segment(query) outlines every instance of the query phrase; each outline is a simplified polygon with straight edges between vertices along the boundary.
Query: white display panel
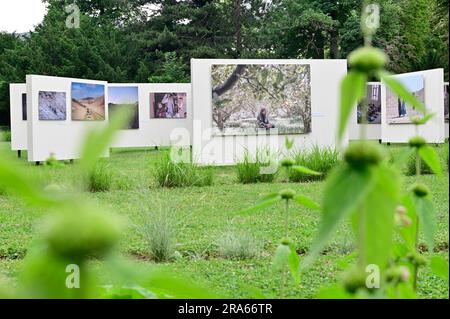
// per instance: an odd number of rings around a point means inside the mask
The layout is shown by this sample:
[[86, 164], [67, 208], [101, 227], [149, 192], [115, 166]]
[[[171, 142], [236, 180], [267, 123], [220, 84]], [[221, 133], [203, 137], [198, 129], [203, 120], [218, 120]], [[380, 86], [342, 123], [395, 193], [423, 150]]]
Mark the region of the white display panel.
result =
[[388, 124], [387, 118], [386, 91], [385, 85], [382, 86], [382, 111], [382, 141], [386, 143], [407, 143], [411, 137], [418, 135], [422, 136], [430, 143], [443, 143], [445, 139], [444, 110], [444, 93], [443, 89], [444, 83], [443, 79], [444, 77], [443, 69], [430, 70], [396, 75], [394, 76], [398, 78], [416, 75], [421, 75], [424, 79], [424, 93], [425, 105], [430, 112], [435, 114], [432, 119], [428, 121], [425, 125], [420, 125], [417, 132], [414, 124]]
[[[365, 134], [365, 139], [370, 140], [381, 140], [382, 136], [381, 131], [381, 124], [358, 124], [357, 106], [355, 107], [352, 118], [349, 131], [349, 136], [350, 140], [361, 140], [362, 138], [361, 133], [364, 128]], [[368, 82], [367, 85], [380, 85], [381, 90], [381, 82]], [[385, 102], [381, 97], [381, 105]]]
[[[170, 146], [176, 143], [179, 146], [190, 146], [192, 138], [192, 128], [193, 114], [191, 104], [191, 84], [109, 84], [108, 87], [138, 87], [139, 101], [139, 129], [131, 129], [121, 130], [117, 133], [111, 147], [123, 148], [132, 147]], [[150, 113], [150, 93], [186, 93], [186, 118], [151, 118]], [[187, 134], [187, 138], [178, 140], [179, 134]]]
[[11, 134], [11, 150], [16, 151], [27, 150], [28, 145], [27, 140], [27, 125], [28, 127], [27, 121], [23, 119], [22, 99], [23, 94], [25, 94], [25, 99], [27, 91], [26, 88], [26, 84], [10, 84], [10, 112]]
[[[195, 162], [205, 165], [226, 165], [233, 164], [242, 156], [246, 148], [254, 152], [258, 146], [270, 146], [280, 151], [285, 151], [285, 136], [294, 140], [294, 148], [301, 149], [309, 148], [315, 145], [323, 147], [337, 147], [337, 130], [339, 111], [340, 84], [347, 72], [347, 60], [246, 60], [240, 59], [236, 60], [224, 59], [191, 59], [191, 68], [192, 92], [194, 117], [193, 130], [193, 158]], [[211, 66], [219, 64], [227, 64], [231, 65], [242, 64], [306, 64], [310, 66], [311, 110], [311, 132], [306, 134], [261, 136], [212, 136], [212, 97]], [[343, 139], [343, 147], [348, 143], [348, 132], [345, 132]]]
[[[107, 102], [107, 82], [78, 79], [64, 78], [34, 75], [27, 75], [27, 100], [28, 122], [28, 160], [33, 162], [44, 161], [52, 155], [58, 160], [63, 160], [76, 159], [80, 158], [81, 148], [87, 134], [90, 130], [103, 128], [108, 122], [108, 109], [105, 104], [105, 119], [92, 121], [72, 121], [72, 82], [94, 85], [103, 85], [105, 89], [105, 94], [104, 98]], [[55, 120], [49, 121], [39, 120], [39, 91], [65, 93], [66, 101], [66, 106], [65, 110], [66, 114], [65, 120]], [[108, 156], [110, 151], [106, 151], [104, 156]]]

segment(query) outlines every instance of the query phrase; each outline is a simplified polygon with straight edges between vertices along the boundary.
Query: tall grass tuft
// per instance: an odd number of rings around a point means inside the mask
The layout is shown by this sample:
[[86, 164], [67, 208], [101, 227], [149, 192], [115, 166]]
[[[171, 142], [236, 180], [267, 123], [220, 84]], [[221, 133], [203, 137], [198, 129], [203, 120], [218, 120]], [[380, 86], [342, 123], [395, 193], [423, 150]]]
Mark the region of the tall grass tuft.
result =
[[247, 259], [254, 258], [260, 255], [260, 245], [253, 236], [242, 231], [238, 231], [228, 230], [220, 236], [217, 243], [219, 255], [223, 258], [230, 259]]
[[260, 182], [264, 182], [269, 183], [274, 181], [277, 175], [277, 171], [269, 174], [264, 174], [261, 169], [268, 166], [275, 161], [276, 155], [267, 148], [260, 148], [262, 149], [257, 149], [255, 155], [250, 154], [248, 150], [245, 151], [241, 160], [237, 162], [236, 166], [237, 178], [240, 183], [245, 184], [255, 183]]
[[11, 131], [9, 130], [0, 130], [0, 142], [10, 142], [11, 140]]
[[289, 181], [294, 182], [305, 182], [316, 181], [324, 179], [327, 175], [327, 173], [337, 165], [339, 161], [339, 155], [336, 149], [330, 147], [326, 147], [322, 148], [316, 145], [309, 150], [299, 151], [301, 150], [294, 151], [293, 156], [296, 165], [304, 166], [315, 171], [323, 173], [323, 175], [314, 175], [304, 174], [300, 172], [294, 170], [290, 170], [289, 177]]
[[171, 160], [170, 152], [164, 152], [160, 160], [156, 162], [154, 169], [154, 173], [159, 186], [168, 188], [175, 187], [204, 186], [209, 186], [213, 184], [213, 172], [211, 168], [202, 168], [193, 163], [176, 163]]
[[176, 226], [175, 221], [171, 219], [167, 211], [163, 209], [161, 209], [154, 213], [146, 212], [146, 218], [140, 228], [147, 244], [147, 251], [155, 262], [164, 262], [173, 258], [175, 253], [176, 233]]
[[113, 173], [109, 165], [100, 160], [95, 166], [88, 178], [88, 190], [93, 193], [98, 192], [105, 192], [110, 190], [111, 188], [113, 177]]

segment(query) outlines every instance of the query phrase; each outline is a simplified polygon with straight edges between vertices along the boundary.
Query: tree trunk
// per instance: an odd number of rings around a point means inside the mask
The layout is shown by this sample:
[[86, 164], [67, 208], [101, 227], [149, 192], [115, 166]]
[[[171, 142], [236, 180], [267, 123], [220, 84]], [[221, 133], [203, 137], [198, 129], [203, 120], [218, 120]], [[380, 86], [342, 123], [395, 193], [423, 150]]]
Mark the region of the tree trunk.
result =
[[330, 51], [331, 59], [338, 59], [340, 58], [339, 39], [339, 33], [337, 29], [333, 29], [333, 30], [330, 34]]

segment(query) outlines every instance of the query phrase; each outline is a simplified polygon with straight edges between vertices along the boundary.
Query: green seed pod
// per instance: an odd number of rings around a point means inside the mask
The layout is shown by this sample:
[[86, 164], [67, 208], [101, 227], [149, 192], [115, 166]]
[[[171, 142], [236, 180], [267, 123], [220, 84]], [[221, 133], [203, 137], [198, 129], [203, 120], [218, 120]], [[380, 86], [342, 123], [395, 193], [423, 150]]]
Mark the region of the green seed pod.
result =
[[417, 136], [412, 138], [409, 140], [409, 146], [418, 149], [422, 147], [426, 144], [426, 140], [422, 137], [421, 136]]
[[396, 281], [407, 282], [410, 278], [410, 273], [409, 269], [405, 266], [397, 266], [387, 269], [385, 274], [386, 276], [386, 280], [390, 282]]
[[355, 267], [346, 272], [343, 277], [343, 284], [348, 293], [352, 293], [352, 294], [357, 292], [358, 290], [362, 288], [366, 288], [366, 280], [367, 274], [360, 270]]
[[416, 125], [424, 124], [422, 122], [422, 117], [418, 116], [420, 115], [416, 115], [412, 117], [411, 118], [411, 122]]
[[407, 259], [412, 263], [415, 265], [420, 266], [426, 265], [427, 261], [425, 257], [424, 257], [418, 253], [411, 253], [407, 255]]
[[288, 200], [293, 199], [293, 198], [295, 195], [296, 194], [294, 190], [290, 189], [284, 189], [279, 192], [279, 196], [280, 195], [282, 199]]
[[51, 217], [44, 226], [43, 239], [56, 254], [64, 258], [80, 261], [90, 257], [100, 257], [105, 255], [116, 243], [120, 233], [120, 229], [118, 221], [110, 215], [90, 206], [77, 206], [65, 211]]
[[350, 66], [361, 72], [368, 73], [374, 71], [381, 70], [385, 65], [387, 61], [387, 58], [384, 52], [378, 49], [370, 47], [364, 47], [358, 49], [354, 51], [349, 55], [348, 59]]
[[281, 166], [284, 167], [288, 168], [293, 166], [294, 164], [295, 166], [295, 161], [291, 158], [286, 158], [281, 161]]
[[344, 155], [345, 161], [352, 167], [358, 169], [365, 168], [371, 165], [375, 165], [379, 164], [382, 160], [383, 156], [381, 152], [377, 146], [371, 144], [363, 143], [355, 143], [350, 145]]
[[291, 239], [287, 238], [283, 238], [281, 242], [281, 244], [286, 246], [290, 246], [293, 242]]
[[415, 184], [412, 189], [412, 190], [417, 197], [426, 197], [430, 192], [430, 191], [427, 186], [426, 186], [423, 184]]

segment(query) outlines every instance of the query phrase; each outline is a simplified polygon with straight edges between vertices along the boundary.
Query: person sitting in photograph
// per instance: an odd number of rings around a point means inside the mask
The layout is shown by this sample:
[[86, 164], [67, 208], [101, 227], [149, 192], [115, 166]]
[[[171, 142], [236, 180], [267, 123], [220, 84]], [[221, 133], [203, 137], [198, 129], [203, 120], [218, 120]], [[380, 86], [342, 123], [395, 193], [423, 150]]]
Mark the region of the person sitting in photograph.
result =
[[164, 118], [166, 117], [166, 113], [165, 108], [164, 108], [162, 103], [160, 101], [157, 105], [156, 116], [156, 118]]
[[257, 117], [258, 127], [260, 128], [264, 128], [267, 130], [272, 129], [270, 128], [275, 128], [275, 125], [270, 123], [268, 118], [266, 108], [261, 108], [259, 115]]
[[401, 103], [401, 109], [402, 115], [400, 116], [405, 117], [407, 114], [406, 105], [405, 101], [402, 100]]

